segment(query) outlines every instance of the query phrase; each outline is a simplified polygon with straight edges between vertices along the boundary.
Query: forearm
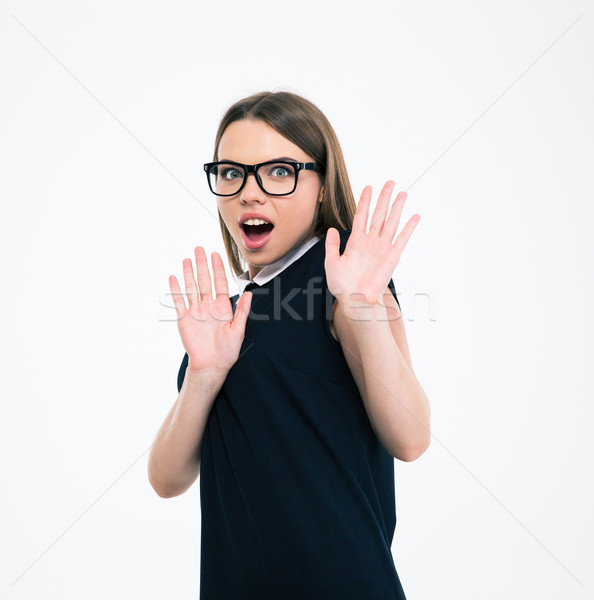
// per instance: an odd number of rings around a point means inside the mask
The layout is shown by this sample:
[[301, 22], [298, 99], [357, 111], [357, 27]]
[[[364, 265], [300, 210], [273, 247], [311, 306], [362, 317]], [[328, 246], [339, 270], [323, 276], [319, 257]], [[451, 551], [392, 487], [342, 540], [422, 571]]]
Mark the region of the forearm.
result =
[[[374, 431], [386, 449], [395, 457], [405, 461], [414, 460], [426, 450], [430, 442], [430, 406], [426, 395], [414, 373], [403, 357], [391, 331], [386, 310], [380, 303], [350, 313], [348, 320], [360, 363], [362, 367], [364, 382], [362, 397]], [[350, 351], [346, 348], [345, 353]]]
[[188, 489], [199, 475], [201, 447], [208, 417], [217, 394], [224, 382], [226, 374], [219, 372], [196, 372], [188, 368], [179, 395], [157, 434], [149, 457], [148, 470], [149, 480], [153, 488], [160, 497], [167, 498], [180, 495]]

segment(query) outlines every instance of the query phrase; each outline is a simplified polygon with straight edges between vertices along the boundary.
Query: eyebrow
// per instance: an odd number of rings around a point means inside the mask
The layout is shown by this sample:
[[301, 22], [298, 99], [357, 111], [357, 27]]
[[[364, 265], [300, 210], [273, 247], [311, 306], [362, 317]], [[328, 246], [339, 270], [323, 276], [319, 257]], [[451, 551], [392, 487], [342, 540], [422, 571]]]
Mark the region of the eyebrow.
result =
[[[263, 162], [278, 161], [284, 161], [286, 160], [296, 162], [303, 162], [301, 161], [291, 157], [276, 157]], [[243, 163], [239, 163], [239, 161], [235, 161], [230, 159], [224, 158], [219, 158], [219, 161], [224, 162], [235, 162], [240, 164], [244, 164]]]

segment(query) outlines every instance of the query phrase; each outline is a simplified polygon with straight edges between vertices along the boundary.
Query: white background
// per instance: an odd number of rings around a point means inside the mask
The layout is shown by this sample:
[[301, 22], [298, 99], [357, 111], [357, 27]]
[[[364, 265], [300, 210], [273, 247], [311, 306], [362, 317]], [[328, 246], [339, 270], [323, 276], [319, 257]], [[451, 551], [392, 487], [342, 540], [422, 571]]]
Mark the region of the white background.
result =
[[181, 275], [182, 260], [199, 244], [224, 254], [213, 197], [208, 191], [201, 164], [211, 160], [216, 126], [225, 109], [238, 98], [265, 89], [295, 91], [315, 102], [331, 120], [343, 147], [357, 201], [365, 184], [374, 185], [374, 199], [387, 178], [409, 193], [403, 220], [418, 212], [422, 218], [393, 277], [404, 312], [415, 370], [431, 401], [433, 438], [429, 450], [414, 463], [396, 462], [397, 525], [392, 551], [408, 599], [593, 598], [592, 436], [593, 396], [592, 241], [594, 190], [594, 32], [592, 4], [584, 1], [328, 2], [81, 2], [0, 2], [1, 386], [1, 597], [6, 598], [198, 598], [199, 585], [200, 513], [198, 481], [185, 495], [164, 501], [155, 494], [146, 478], [149, 445], [177, 395], [176, 378], [183, 350], [167, 299], [169, 274]]

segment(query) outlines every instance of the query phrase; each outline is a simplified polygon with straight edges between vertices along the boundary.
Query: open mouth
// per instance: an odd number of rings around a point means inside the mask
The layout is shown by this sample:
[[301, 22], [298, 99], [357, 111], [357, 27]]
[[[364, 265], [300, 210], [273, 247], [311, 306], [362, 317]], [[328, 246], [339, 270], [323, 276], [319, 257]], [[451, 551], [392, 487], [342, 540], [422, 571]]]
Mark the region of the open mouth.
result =
[[252, 241], [256, 242], [265, 238], [272, 230], [274, 226], [272, 223], [267, 223], [260, 220], [260, 223], [256, 224], [252, 224], [244, 223], [241, 226], [247, 238]]

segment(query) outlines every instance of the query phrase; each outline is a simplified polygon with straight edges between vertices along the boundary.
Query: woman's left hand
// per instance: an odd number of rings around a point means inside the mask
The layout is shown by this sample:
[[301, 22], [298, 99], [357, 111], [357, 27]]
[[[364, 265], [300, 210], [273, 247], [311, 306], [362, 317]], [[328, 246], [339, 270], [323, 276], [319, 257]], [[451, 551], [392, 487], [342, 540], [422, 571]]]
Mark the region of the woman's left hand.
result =
[[343, 303], [358, 305], [371, 305], [379, 303], [399, 261], [405, 247], [420, 219], [420, 214], [413, 214], [393, 243], [394, 236], [398, 228], [403, 207], [407, 196], [406, 192], [399, 192], [388, 215], [389, 200], [395, 185], [394, 181], [388, 181], [383, 187], [373, 214], [369, 232], [366, 232], [372, 190], [371, 186], [365, 186], [355, 213], [352, 229], [343, 254], [339, 254], [340, 237], [336, 228], [329, 228], [327, 232], [325, 266], [328, 288], [331, 293]]

